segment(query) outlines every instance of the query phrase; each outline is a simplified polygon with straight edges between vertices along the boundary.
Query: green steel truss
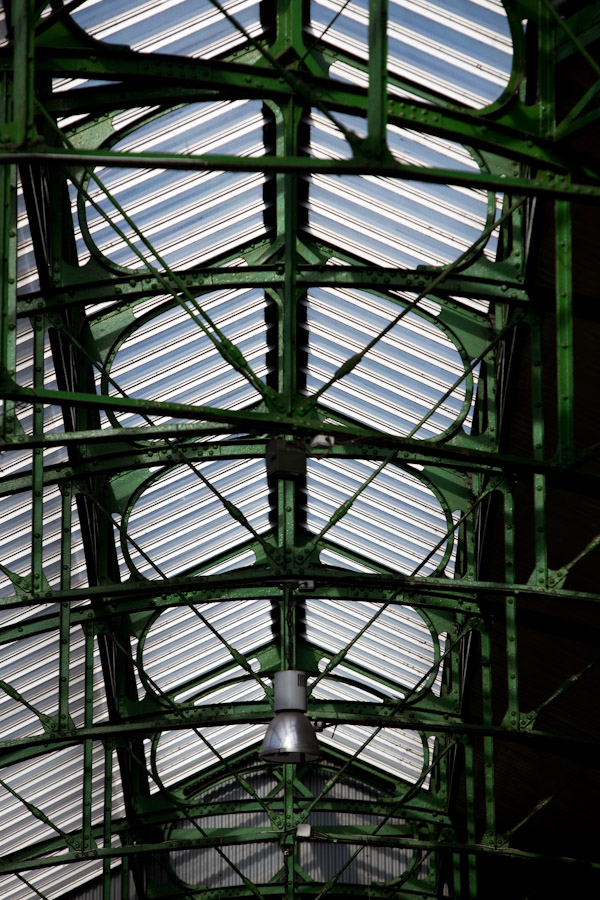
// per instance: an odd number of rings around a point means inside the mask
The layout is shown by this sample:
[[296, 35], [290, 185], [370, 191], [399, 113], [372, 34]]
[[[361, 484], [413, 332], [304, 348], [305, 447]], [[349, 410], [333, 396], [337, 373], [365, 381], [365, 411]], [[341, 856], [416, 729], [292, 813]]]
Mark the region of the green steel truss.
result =
[[[14, 589], [0, 598], [1, 611], [13, 611], [0, 637], [18, 655], [21, 640], [56, 642], [56, 710], [46, 714], [6, 680], [0, 685], [13, 704], [27, 708], [38, 724], [21, 737], [0, 738], [1, 785], [45, 834], [0, 860], [0, 875], [14, 874], [36, 897], [35, 872], [92, 861], [107, 899], [113, 877], [125, 898], [364, 897], [496, 896], [533, 896], [542, 870], [559, 885], [597, 885], [598, 864], [584, 841], [579, 854], [537, 841], [530, 830], [566, 786], [558, 783], [510, 815], [503, 797], [511, 762], [551, 754], [583, 765], [598, 752], [598, 734], [545, 714], [582, 689], [595, 660], [585, 659], [533, 702], [525, 679], [535, 663], [523, 623], [553, 637], [595, 621], [600, 596], [595, 585], [577, 577], [599, 542], [584, 530], [562, 549], [548, 539], [549, 517], [565, 491], [595, 497], [599, 487], [589, 430], [576, 428], [578, 404], [593, 369], [575, 365], [573, 219], [600, 199], [600, 168], [585, 140], [597, 128], [600, 69], [592, 53], [600, 31], [596, 4], [562, 18], [546, 0], [513, 0], [504, 4], [513, 26], [514, 67], [506, 92], [482, 112], [463, 109], [432, 95], [400, 100], [388, 87], [417, 89], [385, 71], [386, 0], [371, 0], [365, 89], [330, 78], [327, 69], [345, 53], [306, 37], [304, 0], [273, 0], [271, 28], [213, 61], [143, 53], [94, 41], [69, 24], [68, 2], [41, 18], [45, 2], [4, 0], [9, 40], [0, 50], [1, 81], [2, 449], [7, 466], [20, 454], [29, 464], [0, 478], [1, 496], [29, 503], [30, 572], [15, 572], [0, 558]], [[152, 474], [186, 466], [200, 479], [205, 460], [264, 460], [275, 437], [306, 449], [316, 434], [334, 437], [333, 446], [308, 450], [312, 459], [375, 461], [378, 471], [420, 471], [444, 507], [448, 531], [439, 544], [456, 550], [455, 574], [402, 574], [370, 558], [365, 573], [339, 568], [320, 558], [326, 548], [360, 564], [361, 556], [332, 543], [327, 536], [369, 486], [365, 480], [319, 531], [308, 529], [299, 481], [275, 475], [269, 479], [270, 527], [259, 531], [232, 501], [213, 493], [248, 536], [235, 549], [225, 548], [183, 574], [119, 575], [118, 547], [126, 546], [138, 565], [146, 552], [128, 531], [127, 513]], [[471, 434], [457, 426], [433, 441], [389, 434], [322, 405], [302, 389], [306, 362], [296, 342], [308, 288], [362, 289], [396, 304], [400, 317], [411, 304], [398, 291], [429, 297], [439, 305], [438, 323], [461, 350], [464, 385], [480, 372]], [[309, 699], [309, 717], [324, 726], [349, 724], [414, 733], [425, 747], [422, 773], [413, 784], [350, 752], [325, 745], [320, 789], [303, 766], [274, 769], [269, 790], [259, 788], [255, 738], [231, 755], [214, 750], [219, 728], [264, 725], [272, 718], [270, 675], [291, 665], [319, 678], [344, 661], [354, 641], [330, 659], [306, 639], [303, 608], [309, 599], [372, 602], [377, 613], [406, 605], [423, 613], [438, 643], [431, 673], [398, 700], [382, 674], [379, 700]], [[201, 265], [179, 271], [160, 260], [126, 273], [96, 257], [82, 268], [77, 264], [71, 198], [107, 197], [94, 167], [265, 173], [271, 202], [269, 232]], [[503, 210], [468, 252], [446, 267], [384, 268], [337, 250], [343, 265], [326, 265], [333, 251], [303, 230], [306, 176], [313, 174], [369, 174], [503, 192]], [[128, 396], [109, 385], [114, 350], [147, 300], [165, 295], [183, 303], [217, 289], [264, 288], [270, 304], [268, 375], [259, 378], [237, 347], [210, 324], [203, 326], [224, 361], [253, 387], [257, 401], [232, 410]], [[112, 149], [114, 116], [127, 110], [242, 98], [260, 100], [273, 116], [273, 147], [266, 156], [132, 152]], [[189, 703], [143, 670], [143, 643], [160, 612], [192, 609], [200, 631], [213, 629], [229, 660], [195, 679], [198, 693], [213, 679], [263, 686], [266, 699]], [[316, 812], [324, 823], [336, 812], [347, 825], [314, 825], [310, 840], [359, 855], [390, 847], [407, 860], [400, 875], [360, 885], [343, 876], [351, 859], [318, 880], [302, 867], [302, 825]], [[57, 825], [25, 784], [17, 790], [9, 774], [27, 762], [63, 759], [74, 747], [79, 755], [79, 816], [74, 827]], [[404, 165], [386, 149], [386, 123], [464, 144], [482, 161], [478, 172]], [[250, 654], [240, 653], [203, 611], [215, 601], [272, 600], [274, 638]], [[366, 119], [365, 137], [348, 134], [353, 155], [342, 160], [312, 158], [305, 153], [304, 117], [312, 107], [339, 123], [348, 115]], [[213, 756], [211, 765], [163, 785], [155, 769], [159, 738], [183, 731]], [[40, 286], [17, 293], [17, 178], [22, 185]], [[235, 877], [220, 885], [187, 884], [177, 877], [177, 860], [207, 847]], [[280, 864], [265, 882], [251, 882], [237, 863], [236, 846], [280, 847]], [[49, 582], [45, 567], [49, 497], [59, 498], [58, 576]], [[583, 75], [569, 110], [555, 108], [557, 86], [571, 66]], [[72, 587], [74, 540], [80, 528], [89, 585]], [[33, 348], [27, 376], [17, 370], [19, 336], [29, 325]], [[83, 693], [82, 714], [73, 720], [74, 641]], [[554, 270], [541, 284], [536, 256], [543, 235]], [[95, 718], [98, 660], [102, 670], [108, 715]], [[346, 779], [365, 785], [364, 799], [350, 799], [334, 789]], [[366, 346], [334, 373], [332, 384], [348, 376], [370, 349]], [[253, 567], [227, 569], [227, 561], [244, 549], [255, 554]], [[83, 88], [52, 92], [55, 78], [91, 79]], [[517, 437], [504, 426], [515, 403], [525, 424]], [[500, 236], [497, 261], [481, 250], [494, 228]], [[490, 301], [489, 315], [460, 303], [457, 296]], [[61, 427], [44, 429], [44, 409], [61, 410]], [[441, 695], [423, 689], [444, 663]], [[116, 780], [123, 785], [124, 809], [114, 812]], [[137, 413], [139, 425], [119, 426], [120, 413]], [[139, 244], [152, 251], [152, 236], [139, 235]], [[44, 379], [48, 358], [57, 381]], [[128, 221], [113, 206], [114, 223]], [[509, 892], [517, 876], [523, 893]]]

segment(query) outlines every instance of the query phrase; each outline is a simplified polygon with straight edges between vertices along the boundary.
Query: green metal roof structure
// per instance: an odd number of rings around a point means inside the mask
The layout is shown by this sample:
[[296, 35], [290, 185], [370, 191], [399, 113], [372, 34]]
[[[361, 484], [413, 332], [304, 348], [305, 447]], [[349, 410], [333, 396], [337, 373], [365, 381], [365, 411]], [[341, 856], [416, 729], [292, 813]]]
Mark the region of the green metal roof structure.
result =
[[[597, 236], [600, 232], [600, 5], [534, 0], [3, 0], [0, 24], [0, 365], [0, 894], [3, 900], [203, 900], [361, 898], [537, 898], [597, 895], [600, 869], [592, 819], [600, 797], [597, 757], [599, 477]], [[257, 753], [273, 711], [273, 674], [287, 668], [308, 674], [308, 712], [323, 754], [317, 764], [269, 765]]]

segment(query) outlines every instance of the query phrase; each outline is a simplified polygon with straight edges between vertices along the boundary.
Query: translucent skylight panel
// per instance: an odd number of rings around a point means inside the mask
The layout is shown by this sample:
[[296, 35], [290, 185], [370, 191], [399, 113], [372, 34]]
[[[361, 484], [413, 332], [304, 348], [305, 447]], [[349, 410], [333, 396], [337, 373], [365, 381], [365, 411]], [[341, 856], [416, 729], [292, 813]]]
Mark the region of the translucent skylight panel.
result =
[[[83, 747], [77, 746], [51, 752], [39, 757], [5, 767], [2, 773], [2, 779], [12, 791], [0, 786], [0, 852], [3, 858], [12, 852], [24, 849], [38, 840], [57, 838], [57, 831], [27, 808], [27, 803], [34, 805], [61, 831], [81, 830], [82, 824], [82, 786], [84, 770]], [[104, 770], [104, 755], [102, 744], [95, 746], [91, 776], [93, 788], [92, 799], [92, 820], [101, 821], [103, 808]]]
[[[375, 735], [376, 729], [364, 726], [340, 724], [332, 729], [328, 728], [319, 734], [319, 742], [337, 749], [361, 762], [375, 766], [390, 775], [394, 775], [413, 784], [419, 780], [423, 773], [424, 756], [422, 740], [417, 732], [383, 728]], [[428, 787], [429, 778], [425, 777], [423, 787]]]
[[[2, 563], [11, 573], [24, 578], [31, 577], [33, 545], [32, 540], [33, 518], [31, 491], [23, 491], [12, 495], [0, 496], [0, 519], [5, 527], [0, 537], [0, 548]], [[58, 487], [50, 486], [43, 491], [42, 526], [40, 550], [43, 576], [51, 587], [59, 587], [63, 562], [61, 554], [62, 522], [62, 498]], [[76, 509], [73, 505], [72, 514], [71, 545], [69, 559], [64, 562], [69, 566], [71, 588], [87, 585], [87, 579], [82, 537]], [[0, 572], [0, 596], [11, 595], [16, 591], [10, 579], [4, 572]]]
[[[56, 717], [59, 707], [59, 690], [68, 690], [68, 716], [77, 727], [82, 727], [86, 720], [86, 709], [95, 721], [105, 720], [108, 714], [102, 670], [96, 641], [94, 649], [94, 663], [91, 671], [87, 672], [85, 636], [80, 626], [73, 626], [70, 631], [71, 636], [68, 645], [61, 644], [57, 627], [39, 634], [0, 644], [0, 668], [4, 689], [0, 691], [0, 714], [3, 724], [3, 739], [7, 740], [42, 733], [45, 727], [43, 717]], [[61, 673], [68, 668], [68, 685], [61, 681]], [[90, 688], [89, 701], [86, 703], [86, 684]], [[8, 628], [9, 622], [2, 621], [3, 628]], [[0, 638], [4, 637], [0, 628]]]
[[[106, 387], [111, 395], [145, 398], [159, 401], [230, 408], [239, 408], [259, 399], [257, 390], [223, 358], [207, 331], [214, 334], [212, 323], [238, 348], [257, 377], [262, 379], [266, 374], [266, 333], [264, 292], [257, 289], [214, 292], [199, 296], [194, 303], [187, 302], [182, 306], [166, 306], [141, 322], [138, 328], [130, 332], [117, 349], [110, 367], [110, 381]], [[147, 420], [134, 412], [115, 413], [115, 419], [124, 426], [147, 424]]]
[[235, 724], [197, 729], [202, 737], [190, 730], [163, 732], [155, 748], [154, 753], [159, 782], [151, 786], [152, 792], [186, 779], [193, 777], [206, 768], [218, 762], [218, 754], [226, 758], [239, 753], [263, 739], [265, 729], [264, 725]]
[[[498, 99], [508, 82], [512, 65], [512, 42], [507, 18], [500, 0], [482, 3], [478, 0], [458, 0], [449, 4], [440, 0], [390, 0], [388, 11], [388, 72], [414, 84], [416, 88], [439, 94], [460, 104], [480, 108]], [[314, 0], [311, 4], [311, 30], [313, 35], [362, 62], [368, 59], [368, 0], [358, 0], [349, 5], [340, 0]]]
[[[227, 51], [247, 40], [244, 31], [255, 37], [262, 31], [257, 0], [224, 0], [222, 6], [228, 15], [225, 15], [207, 0], [144, 0], [89, 0], [72, 11], [73, 19], [95, 38], [110, 43], [127, 44], [136, 50], [208, 58]], [[243, 31], [236, 27], [236, 21]]]
[[[173, 691], [178, 688], [182, 689], [177, 696], [178, 701], [194, 702], [194, 697], [202, 692], [210, 682], [206, 680], [207, 674], [222, 666], [230, 666], [231, 670], [219, 680], [242, 676], [249, 683], [256, 684], [246, 671], [236, 663], [227, 644], [244, 657], [259, 647], [268, 644], [273, 638], [270, 601], [264, 600], [248, 600], [209, 603], [196, 606], [197, 613], [188, 606], [176, 607], [161, 613], [151, 626], [144, 641], [142, 661], [144, 670], [160, 691]], [[206, 621], [216, 630], [218, 635], [208, 627]], [[261, 699], [265, 691], [259, 688]]]
[[320, 562], [326, 565], [331, 565], [362, 573], [374, 573], [374, 569], [348, 556], [343, 555], [329, 548], [321, 551], [319, 555]]
[[17, 641], [0, 645], [0, 669], [2, 673], [2, 680], [26, 702], [22, 702], [3, 690], [0, 693], [0, 714], [3, 724], [3, 739], [11, 739], [43, 732], [43, 726], [40, 716], [55, 716], [58, 709], [59, 670], [59, 632], [51, 632], [33, 637], [23, 638]]
[[[315, 690], [314, 696], [324, 700], [329, 700], [357, 702], [382, 702], [382, 693], [387, 694], [386, 690], [377, 685], [374, 678], [355, 672], [347, 666], [336, 666], [336, 679], [323, 676]], [[324, 669], [326, 664], [330, 660], [322, 659], [319, 665]], [[390, 692], [388, 696], [402, 696], [397, 692]]]
[[[351, 254], [359, 261], [385, 266], [415, 268], [420, 265], [440, 266], [456, 259], [479, 238], [486, 225], [488, 216], [488, 195], [486, 191], [445, 184], [430, 184], [380, 176], [345, 176], [313, 175], [309, 182], [309, 231], [316, 237]], [[459, 144], [389, 125], [386, 133], [389, 150], [397, 161], [405, 165], [475, 172], [479, 169], [472, 156]], [[318, 158], [343, 160], [351, 157], [351, 148], [342, 130], [321, 114], [316, 112], [311, 115], [310, 153]], [[366, 120], [355, 117], [338, 116], [340, 125], [362, 138], [366, 133]], [[485, 253], [493, 259], [496, 249], [496, 238], [492, 237], [486, 242]]]
[[26, 208], [21, 179], [17, 178], [17, 291], [19, 295], [27, 292], [38, 290], [40, 286], [33, 246], [33, 241]]
[[467, 382], [461, 357], [457, 348], [441, 328], [417, 312], [409, 312], [371, 347], [354, 369], [340, 379], [332, 380], [339, 367], [349, 358], [362, 351], [405, 310], [390, 301], [365, 292], [343, 289], [334, 290], [315, 288], [308, 292], [306, 304], [307, 391], [309, 395], [330, 384], [320, 397], [320, 403], [359, 422], [386, 432], [431, 439], [454, 427], [466, 410]]
[[[102, 184], [91, 181], [87, 190], [85, 227], [89, 233], [90, 248], [114, 265], [135, 270], [151, 265], [161, 270], [167, 265], [183, 269], [228, 252], [265, 234], [263, 190], [264, 177], [259, 173], [126, 169], [98, 167], [94, 172]], [[129, 152], [254, 155], [264, 154], [263, 114], [261, 104], [254, 101], [237, 101], [228, 103], [200, 103], [169, 112], [144, 124], [116, 143], [112, 149]], [[105, 188], [116, 202], [110, 201]]]
[[[35, 358], [34, 330], [30, 318], [18, 318], [17, 323], [16, 364], [16, 382], [22, 387], [33, 388], [35, 383], [34, 370], [38, 364], [43, 370], [43, 383], [38, 385], [46, 390], [57, 390], [58, 386], [48, 332], [44, 333], [42, 349], [37, 351], [39, 356]], [[42, 427], [44, 433], [64, 431], [64, 422], [61, 408], [57, 405], [43, 404]], [[33, 403], [22, 401], [15, 404], [18, 421], [18, 429], [29, 436], [34, 433]], [[44, 449], [44, 460], [46, 464], [55, 464], [67, 459], [66, 448], [58, 446]]]
[[[137, 571], [150, 579], [195, 569], [201, 562], [253, 539], [251, 531], [231, 516], [221, 501], [193, 470], [185, 466], [179, 466], [150, 482], [135, 504], [127, 522], [126, 533], [122, 535], [122, 543]], [[198, 468], [213, 486], [240, 510], [256, 532], [262, 533], [269, 529], [269, 501], [264, 460], [242, 460], [224, 463], [218, 462], [197, 464]]]
[[355, 460], [309, 460], [307, 472], [307, 525], [310, 532], [320, 534], [323, 530], [325, 539], [370, 561], [377, 560], [378, 564], [410, 575], [417, 572], [421, 575], [431, 574], [441, 562], [446, 548], [447, 525], [442, 507], [430, 488], [410, 474], [388, 466], [369, 483], [356, 498], [348, 511], [337, 523], [329, 528], [329, 520], [336, 510], [362, 487], [377, 467], [375, 463]]
[[54, 864], [46, 869], [28, 870], [22, 867], [19, 875], [0, 876], [0, 894], [4, 900], [32, 900], [41, 896], [48, 900], [58, 900], [77, 887], [101, 875], [102, 871], [102, 861], [88, 861], [83, 863]]
[[231, 702], [245, 703], [264, 700], [265, 696], [264, 691], [260, 685], [255, 681], [249, 680], [246, 675], [245, 680], [226, 683], [209, 691], [201, 697], [194, 701], [196, 706], [208, 704], [230, 703]]
[[[344, 668], [337, 666], [331, 670], [331, 675], [359, 681], [359, 676], [348, 667], [352, 662], [361, 668], [368, 677], [369, 672], [388, 681], [389, 685], [382, 684], [376, 677], [370, 680], [371, 689], [388, 696], [396, 695], [396, 690], [423, 689], [434, 676], [435, 647], [430, 630], [421, 616], [409, 607], [391, 604], [382, 610], [381, 605], [364, 601], [337, 601], [322, 599], [305, 601], [306, 636], [309, 642], [334, 655], [349, 647], [344, 659]], [[362, 684], [368, 684], [367, 678], [362, 678]]]

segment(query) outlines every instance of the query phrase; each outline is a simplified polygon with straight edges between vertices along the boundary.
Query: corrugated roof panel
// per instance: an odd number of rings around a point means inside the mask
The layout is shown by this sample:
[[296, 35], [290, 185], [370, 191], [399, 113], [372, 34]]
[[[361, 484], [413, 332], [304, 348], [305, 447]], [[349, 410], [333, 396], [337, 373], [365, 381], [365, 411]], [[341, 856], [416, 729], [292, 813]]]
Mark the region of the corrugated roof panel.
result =
[[[247, 702], [264, 700], [264, 691], [256, 681], [249, 680], [246, 673], [240, 670], [241, 680], [234, 682], [228, 683], [207, 693], [195, 701], [195, 705], [213, 704], [235, 702]], [[247, 661], [252, 664], [252, 658]]]
[[3, 900], [37, 900], [42, 897], [46, 900], [58, 900], [73, 889], [102, 874], [102, 861], [90, 861], [82, 863], [75, 863], [57, 864], [47, 869], [33, 870], [22, 869], [19, 875], [0, 876], [0, 892]]
[[17, 290], [18, 294], [39, 290], [40, 284], [37, 270], [29, 221], [26, 209], [21, 180], [20, 177], [17, 181]]
[[[83, 761], [83, 750], [79, 747], [53, 753], [39, 759], [4, 769], [10, 776], [6, 780], [11, 786], [39, 808], [61, 829], [77, 828], [81, 826]], [[32, 889], [41, 892], [40, 896], [59, 899], [67, 892], [99, 875], [102, 870], [102, 861], [89, 861], [82, 863], [69, 863], [30, 871], [23, 869], [21, 873], [27, 882], [14, 875], [0, 877], [0, 888], [3, 900], [28, 900], [33, 896]], [[33, 813], [26, 810], [22, 803], [0, 787], [0, 854], [4, 859], [11, 849], [20, 850], [37, 840], [42, 839], [45, 826]], [[91, 817], [92, 825], [102, 822], [105, 796], [105, 767], [104, 750], [101, 744], [95, 744], [92, 750], [92, 770]], [[111, 753], [112, 776], [112, 818], [124, 816], [124, 800], [116, 752]], [[55, 830], [49, 827], [46, 837], [57, 838]], [[104, 846], [103, 839], [98, 835], [95, 840], [100, 848]], [[16, 825], [15, 839], [12, 836], [11, 823]], [[8, 820], [4, 814], [11, 810]]]
[[[337, 381], [321, 395], [320, 403], [355, 420], [388, 433], [426, 438], [435, 438], [455, 426], [460, 417], [467, 415], [466, 378], [462, 379], [464, 364], [458, 349], [439, 325], [418, 312], [410, 312], [375, 344], [352, 371]], [[359, 352], [403, 311], [402, 306], [367, 292], [343, 289], [333, 290], [315, 288], [308, 292], [306, 301], [307, 377], [307, 391], [309, 395], [328, 383], [344, 361]], [[440, 407], [430, 412], [438, 402]], [[457, 386], [445, 397], [457, 382]]]
[[[11, 853], [25, 848], [35, 842], [57, 836], [56, 830], [36, 816], [34, 812], [28, 809], [23, 800], [40, 809], [55, 827], [64, 832], [82, 829], [83, 802], [82, 793], [84, 773], [84, 752], [80, 745], [44, 754], [43, 756], [5, 767], [2, 776], [3, 781], [23, 799], [18, 798], [0, 785], [0, 848], [3, 857]], [[91, 777], [92, 781], [91, 812], [92, 824], [103, 821], [105, 773], [103, 745], [98, 743], [93, 745]]]
[[[195, 306], [188, 304], [184, 307], [167, 305], [143, 321], [137, 329], [129, 333], [114, 355], [110, 369], [110, 382], [105, 388], [110, 394], [194, 405], [206, 405], [238, 409], [260, 398], [256, 389], [224, 359], [209, 336], [203, 331], [199, 323], [203, 321]], [[265, 314], [266, 300], [262, 289], [215, 291], [197, 298], [197, 303], [223, 333], [241, 352], [256, 375], [261, 378], [266, 375], [266, 356], [267, 348]], [[147, 424], [147, 420], [134, 413], [116, 413], [114, 420], [127, 427]], [[171, 422], [170, 417], [160, 417], [160, 421]]]
[[[22, 387], [30, 388], [34, 387], [34, 367], [40, 365], [43, 369], [43, 387], [48, 390], [54, 390], [58, 387], [48, 332], [44, 333], [43, 348], [38, 359], [34, 359], [34, 332], [30, 320], [25, 318], [17, 319], [16, 336], [15, 380]], [[0, 474], [6, 475], [28, 467], [24, 462], [27, 457], [30, 466], [31, 455], [27, 452], [9, 450], [0, 453]], [[15, 403], [15, 410], [18, 421], [16, 425], [16, 436], [20, 433], [30, 435], [34, 434], [33, 404], [24, 401]], [[44, 403], [43, 408], [42, 423], [43, 433], [50, 433], [64, 430], [62, 411], [59, 406]], [[51, 465], [68, 459], [66, 448], [58, 446], [44, 449], [44, 462]]]
[[[335, 879], [335, 884], [357, 884], [370, 885], [375, 881], [378, 885], [395, 881], [406, 871], [414, 852], [405, 849], [373, 846], [329, 841], [325, 843], [316, 840], [298, 842], [298, 861], [304, 872], [318, 883], [328, 883], [331, 879]], [[318, 839], [319, 824], [312, 826]], [[369, 889], [367, 886], [364, 896], [369, 897]], [[313, 816], [308, 818], [312, 825]]]
[[[238, 779], [229, 773], [215, 783], [204, 789], [199, 785], [188, 794], [195, 803], [208, 805], [215, 802], [229, 802], [248, 798], [248, 792]], [[278, 770], [271, 766], [262, 763], [256, 760], [248, 759], [248, 768], [244, 767], [243, 779], [245, 783], [249, 784], [258, 797], [269, 797], [282, 796], [283, 790]]]
[[[237, 663], [221, 639], [214, 634], [191, 608], [184, 606], [170, 609], [160, 614], [150, 627], [143, 645], [143, 668], [161, 691], [169, 692], [182, 687], [177, 699], [193, 700], [195, 696], [206, 689], [205, 676], [213, 670], [229, 664], [230, 668], [226, 675], [221, 675], [219, 681], [241, 676], [249, 677]], [[194, 607], [200, 615], [210, 623], [224, 640], [244, 656], [273, 641], [273, 632], [270, 600], [247, 600], [204, 604]], [[260, 689], [260, 697], [264, 698], [264, 691]]]
[[[31, 491], [25, 491], [0, 497], [0, 519], [5, 527], [0, 535], [0, 551], [2, 555], [2, 565], [15, 574], [24, 577], [29, 577], [32, 569], [32, 500]], [[44, 576], [52, 587], [59, 587], [61, 577], [62, 497], [58, 487], [51, 486], [43, 490], [43, 529], [42, 564]], [[71, 587], [80, 587], [88, 584], [82, 538], [76, 507], [73, 501], [72, 509], [71, 550], [69, 559], [71, 580]], [[4, 572], [0, 572], [0, 597], [14, 594], [14, 588], [9, 578]]]
[[[506, 13], [500, 0], [457, 0], [451, 4], [439, 0], [390, 0], [388, 11], [388, 67], [390, 74], [406, 79], [422, 89], [436, 93], [462, 104], [477, 108], [485, 106], [498, 98], [508, 83], [512, 62], [512, 41]], [[341, 0], [314, 0], [311, 4], [311, 30], [313, 35], [362, 61], [368, 59], [368, 0], [354, 0], [350, 5]]]
[[[318, 686], [315, 690], [315, 696], [325, 700], [341, 700], [353, 702], [383, 702], [379, 691], [380, 687], [375, 680], [367, 675], [362, 675], [343, 665], [337, 665], [335, 669], [336, 678], [329, 678], [325, 677], [320, 680]], [[326, 658], [319, 660], [319, 668], [323, 671], [330, 660]], [[394, 692], [387, 688], [391, 696], [400, 696], [399, 692]], [[370, 690], [358, 686], [358, 682], [364, 683]]]
[[[488, 214], [488, 195], [485, 191], [444, 184], [430, 184], [376, 176], [337, 176], [313, 175], [309, 183], [309, 231], [315, 236], [366, 261], [379, 265], [413, 268], [419, 265], [439, 266], [451, 262], [465, 252], [484, 230]], [[441, 138], [420, 135], [413, 131], [390, 125], [387, 129], [387, 142], [390, 151], [399, 162], [410, 165], [447, 168], [474, 172], [479, 166], [465, 148]], [[321, 113], [313, 112], [311, 119], [310, 153], [316, 157], [327, 159], [351, 158], [351, 149], [342, 132]], [[366, 134], [366, 121], [357, 117], [338, 116], [340, 123], [363, 138]], [[497, 240], [493, 235], [487, 242], [485, 253], [493, 259]]]
[[[221, 846], [220, 852], [214, 848], [199, 848], [194, 850], [173, 852], [169, 854], [169, 859], [177, 876], [187, 884], [216, 888], [231, 887], [244, 884], [241, 874], [253, 885], [270, 883], [274, 880], [284, 864], [284, 857], [279, 843], [260, 843], [225, 844]], [[245, 813], [243, 819], [238, 819], [236, 825], [241, 828], [260, 827], [263, 823], [263, 816]], [[222, 822], [215, 827], [226, 827]], [[200, 821], [204, 828], [204, 820]]]
[[[432, 670], [435, 660], [435, 647], [431, 632], [423, 617], [413, 609], [402, 605], [390, 604], [381, 612], [381, 605], [364, 601], [344, 601], [321, 599], [305, 601], [306, 638], [309, 642], [328, 652], [333, 656], [345, 648], [368, 624], [376, 614], [376, 618], [355, 642], [345, 657], [346, 665], [334, 667], [330, 674], [359, 682], [383, 696], [402, 696], [410, 689], [424, 690], [440, 674]], [[349, 667], [352, 662], [363, 670], [362, 676]], [[367, 673], [372, 673], [377, 677], [369, 678]], [[380, 678], [388, 682], [381, 683]]]
[[[377, 559], [378, 563], [409, 575], [418, 569], [421, 576], [432, 574], [441, 563], [447, 548], [445, 537], [448, 528], [445, 515], [438, 499], [426, 484], [411, 474], [392, 466], [386, 466], [362, 492], [345, 515], [326, 532], [326, 539], [369, 560]], [[311, 533], [319, 533], [339, 506], [356, 492], [377, 467], [377, 463], [355, 460], [319, 460], [309, 459], [307, 469], [307, 527]], [[440, 540], [442, 547], [433, 551]]]
[[342, 554], [330, 549], [326, 549], [320, 552], [319, 559], [325, 565], [330, 565], [364, 573], [374, 573], [376, 570]]
[[[263, 191], [264, 177], [259, 173], [190, 172], [159, 169], [126, 169], [98, 167], [95, 174], [139, 230], [169, 266], [183, 269], [230, 250], [265, 234]], [[140, 126], [131, 134], [117, 141], [111, 149], [134, 152], [231, 153], [239, 156], [264, 154], [264, 123], [262, 103], [243, 101], [193, 104], [164, 114]], [[86, 225], [93, 245], [104, 259], [117, 266], [135, 270], [146, 266], [138, 254], [159, 268], [164, 268], [98, 185], [90, 183], [89, 196], [101, 208], [102, 214], [86, 201]], [[114, 223], [123, 231], [134, 250], [119, 236], [110, 223]]]
[[[51, 716], [56, 715], [58, 708], [59, 668], [59, 636], [57, 631], [34, 637], [25, 638], [0, 646], [0, 669], [2, 673], [2, 681], [24, 698], [27, 703], [40, 714]], [[0, 693], [0, 715], [2, 722], [3, 739], [12, 739], [43, 732], [44, 728], [38, 716], [23, 703], [11, 697], [3, 689]]]
[[[206, 58], [221, 54], [246, 41], [245, 37], [223, 13], [207, 0], [101, 0], [89, 0], [72, 11], [73, 20], [97, 39], [111, 43], [126, 44], [141, 52], [155, 52]], [[247, 33], [255, 37], [262, 33], [258, 3], [254, 0], [224, 0], [222, 8], [239, 23]]]
[[[252, 534], [244, 525], [233, 519], [219, 498], [201, 481], [196, 473], [186, 466], [178, 466], [162, 472], [150, 481], [133, 507], [127, 525], [128, 534], [152, 561], [145, 560], [123, 535], [121, 544], [131, 556], [132, 562], [138, 572], [149, 578], [161, 577], [160, 573], [169, 575], [196, 568], [200, 563], [243, 542], [252, 540]], [[197, 468], [212, 485], [241, 511], [259, 534], [269, 530], [269, 502], [265, 463], [261, 460], [237, 460], [228, 462], [216, 462], [197, 464]]]
[[[422, 774], [424, 763], [423, 743], [418, 733], [399, 729], [382, 728], [373, 738], [376, 729], [369, 727], [343, 724], [326, 729], [319, 734], [319, 742], [332, 747], [365, 763], [376, 766], [391, 775], [395, 775], [413, 784], [417, 782]], [[360, 749], [368, 738], [372, 738], [364, 749]], [[428, 787], [428, 780], [423, 786]]]
[[232, 554], [226, 559], [214, 564], [202, 568], [202, 575], [211, 575], [225, 572], [248, 566], [254, 565], [256, 561], [256, 555], [254, 551], [248, 549], [240, 552]]
[[[265, 729], [264, 725], [235, 724], [215, 727], [197, 729], [207, 741], [208, 745], [192, 730], [164, 732], [152, 750], [152, 755], [155, 760], [156, 770], [163, 786], [170, 786], [184, 779], [194, 776], [207, 767], [216, 763], [218, 758], [211, 747], [225, 758], [231, 757], [263, 739]], [[150, 790], [155, 791], [159, 789], [158, 785], [153, 785]]]
[[[60, 645], [59, 633], [56, 628], [35, 636], [21, 638], [17, 641], [0, 644], [0, 669], [3, 683], [22, 697], [23, 701], [10, 696], [5, 690], [0, 691], [0, 715], [3, 724], [2, 733], [5, 740], [43, 733], [44, 726], [39, 716], [55, 717], [58, 713], [60, 676]], [[71, 628], [71, 637], [68, 652], [68, 713], [76, 727], [83, 727], [86, 713], [85, 694], [86, 669], [85, 664], [85, 639], [82, 629], [78, 626]], [[102, 669], [96, 639], [94, 639], [94, 661], [92, 673], [92, 706], [91, 713], [95, 723], [109, 718]]]

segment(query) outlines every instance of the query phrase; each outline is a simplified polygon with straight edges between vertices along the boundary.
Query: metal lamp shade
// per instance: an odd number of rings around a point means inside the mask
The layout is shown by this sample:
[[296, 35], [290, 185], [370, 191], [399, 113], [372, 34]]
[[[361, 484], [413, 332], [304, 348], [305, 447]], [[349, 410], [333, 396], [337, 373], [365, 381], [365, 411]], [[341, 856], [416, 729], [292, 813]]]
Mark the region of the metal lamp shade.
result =
[[319, 748], [314, 728], [304, 714], [295, 710], [285, 710], [277, 714], [271, 722], [268, 728], [259, 754], [262, 759], [268, 762], [279, 763], [290, 763], [309, 762], [318, 759], [320, 755]]

